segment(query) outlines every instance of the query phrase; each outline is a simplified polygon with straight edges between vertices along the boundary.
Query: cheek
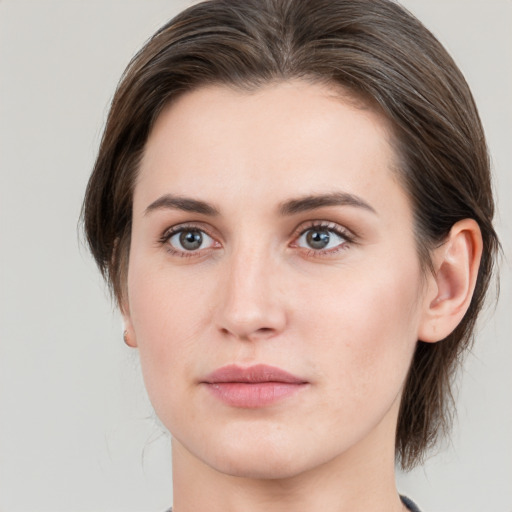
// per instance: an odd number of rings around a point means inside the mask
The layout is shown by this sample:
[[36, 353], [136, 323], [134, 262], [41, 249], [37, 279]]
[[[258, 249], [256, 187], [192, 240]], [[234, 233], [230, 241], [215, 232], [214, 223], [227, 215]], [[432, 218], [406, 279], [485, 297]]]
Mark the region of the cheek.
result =
[[155, 266], [140, 265], [136, 256], [131, 259], [128, 277], [128, 285], [131, 322], [135, 333], [140, 356], [142, 371], [149, 396], [157, 410], [159, 401], [174, 396], [170, 390], [187, 384], [187, 380], [182, 375], [194, 375], [193, 361], [197, 361], [195, 342], [209, 322], [208, 296], [203, 283], [194, 286], [194, 278], [184, 282], [166, 268]]
[[378, 394], [386, 389], [399, 388], [405, 378], [417, 340], [421, 281], [419, 270], [415, 265], [379, 267], [375, 264], [360, 270], [350, 269], [327, 281], [328, 285], [321, 288], [320, 292], [305, 293], [302, 318], [310, 318], [304, 329], [308, 329], [308, 338], [315, 340], [315, 358], [319, 355], [324, 369], [340, 387], [349, 386], [355, 394], [370, 392]]

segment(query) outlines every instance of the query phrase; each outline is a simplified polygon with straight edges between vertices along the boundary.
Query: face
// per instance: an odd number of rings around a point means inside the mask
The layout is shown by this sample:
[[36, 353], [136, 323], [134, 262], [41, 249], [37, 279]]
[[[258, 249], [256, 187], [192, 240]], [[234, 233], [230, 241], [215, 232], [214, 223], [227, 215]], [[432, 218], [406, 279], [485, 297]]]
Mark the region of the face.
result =
[[384, 119], [325, 86], [299, 82], [286, 82], [249, 93], [218, 86], [205, 88], [186, 94], [161, 114], [148, 140], [133, 198], [133, 221], [125, 320], [129, 336], [138, 347], [147, 391], [159, 417], [172, 434], [175, 449], [196, 463], [231, 475], [275, 478], [295, 475], [333, 461], [341, 461], [383, 448], [392, 452], [399, 399], [421, 326], [423, 303], [422, 274], [414, 241], [412, 210], [404, 190], [396, 179], [389, 129]]

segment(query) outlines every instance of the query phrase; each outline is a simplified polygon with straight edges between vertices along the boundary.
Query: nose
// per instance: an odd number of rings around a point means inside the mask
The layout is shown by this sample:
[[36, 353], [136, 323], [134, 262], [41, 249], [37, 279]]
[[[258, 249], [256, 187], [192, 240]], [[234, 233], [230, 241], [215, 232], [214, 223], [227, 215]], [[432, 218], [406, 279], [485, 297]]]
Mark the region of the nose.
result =
[[234, 252], [226, 263], [226, 270], [223, 274], [222, 289], [220, 293], [221, 300], [217, 310], [217, 324], [223, 334], [237, 339], [249, 341], [259, 339], [271, 338], [283, 331], [287, 322], [287, 316], [279, 266], [271, 256], [250, 249], [245, 251], [241, 250]]

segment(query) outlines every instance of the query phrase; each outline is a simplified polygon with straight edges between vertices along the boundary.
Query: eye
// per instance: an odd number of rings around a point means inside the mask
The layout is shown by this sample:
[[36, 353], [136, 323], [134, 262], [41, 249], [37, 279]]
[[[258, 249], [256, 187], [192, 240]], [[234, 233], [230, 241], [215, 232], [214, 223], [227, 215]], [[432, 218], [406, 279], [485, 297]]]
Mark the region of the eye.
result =
[[193, 252], [214, 247], [216, 243], [214, 239], [201, 230], [190, 228], [182, 228], [168, 235], [167, 242], [171, 247], [172, 250], [176, 252]]
[[325, 226], [314, 226], [303, 231], [296, 241], [296, 246], [315, 251], [328, 251], [343, 247], [349, 241], [348, 237], [343, 234], [337, 229]]

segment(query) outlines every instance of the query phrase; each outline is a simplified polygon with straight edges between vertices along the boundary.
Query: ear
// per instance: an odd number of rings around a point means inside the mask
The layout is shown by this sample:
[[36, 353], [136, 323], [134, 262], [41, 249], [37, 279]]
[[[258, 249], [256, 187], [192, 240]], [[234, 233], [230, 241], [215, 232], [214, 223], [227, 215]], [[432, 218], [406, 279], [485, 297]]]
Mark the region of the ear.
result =
[[470, 304], [476, 283], [482, 251], [482, 238], [480, 229], [476, 221], [472, 219], [465, 219], [454, 224], [447, 238], [442, 245], [434, 250], [432, 257], [434, 273], [429, 275], [427, 290], [424, 300], [423, 313], [419, 328], [418, 339], [425, 342], [437, 342], [447, 337], [457, 326], [464, 316]]

